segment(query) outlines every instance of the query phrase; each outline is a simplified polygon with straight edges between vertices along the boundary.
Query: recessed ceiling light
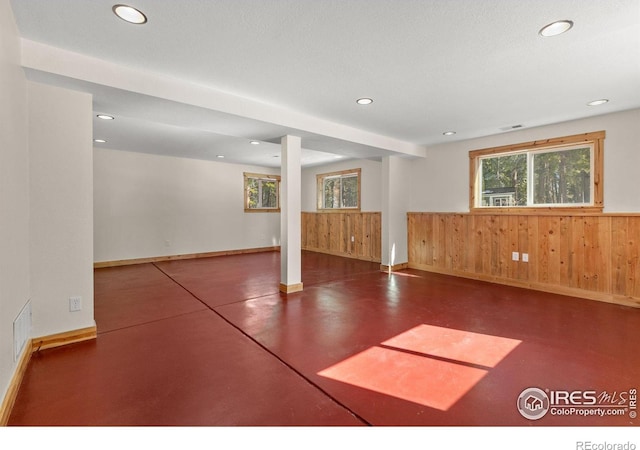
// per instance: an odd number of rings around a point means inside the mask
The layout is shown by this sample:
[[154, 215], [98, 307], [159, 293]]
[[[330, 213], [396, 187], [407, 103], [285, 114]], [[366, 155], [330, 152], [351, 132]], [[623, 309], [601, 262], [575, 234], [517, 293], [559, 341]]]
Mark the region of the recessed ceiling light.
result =
[[454, 131], [447, 131], [443, 133], [443, 135], [448, 136], [454, 135], [457, 133]]
[[217, 155], [216, 157], [222, 159], [226, 157], [223, 155]]
[[561, 21], [556, 21], [547, 25], [540, 29], [539, 34], [544, 37], [550, 37], [558, 35], [566, 32], [573, 27], [573, 21], [569, 20], [559, 20]]
[[107, 141], [103, 139], [94, 139], [94, 142], [97, 143], [106, 143]]
[[604, 104], [608, 102], [610, 100], [606, 99], [600, 99], [592, 101], [586, 104], [589, 106], [596, 106]]
[[334, 155], [335, 160], [336, 159], [340, 159], [343, 158], [343, 155]]
[[373, 99], [369, 98], [359, 98], [356, 102], [357, 104], [362, 105], [368, 105], [372, 103], [373, 103]]
[[147, 22], [147, 18], [142, 12], [137, 9], [130, 6], [121, 4], [118, 4], [113, 6], [112, 10], [118, 17], [125, 21], [129, 23], [136, 24], [143, 24]]
[[104, 120], [114, 120], [114, 117], [109, 115], [103, 114], [99, 114], [98, 113], [97, 118]]
[[249, 144], [255, 145], [259, 145], [260, 143], [259, 141], [253, 140], [249, 142], [251, 143]]

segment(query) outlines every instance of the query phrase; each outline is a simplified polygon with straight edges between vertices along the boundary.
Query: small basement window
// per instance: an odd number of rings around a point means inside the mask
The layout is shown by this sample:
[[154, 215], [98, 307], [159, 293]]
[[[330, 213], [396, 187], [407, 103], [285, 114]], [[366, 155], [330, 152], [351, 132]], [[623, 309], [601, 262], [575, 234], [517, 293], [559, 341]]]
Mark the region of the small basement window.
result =
[[280, 176], [263, 174], [244, 173], [245, 212], [280, 212], [279, 196], [280, 188]]
[[361, 168], [344, 171], [320, 174], [317, 175], [317, 210], [360, 210], [360, 192]]

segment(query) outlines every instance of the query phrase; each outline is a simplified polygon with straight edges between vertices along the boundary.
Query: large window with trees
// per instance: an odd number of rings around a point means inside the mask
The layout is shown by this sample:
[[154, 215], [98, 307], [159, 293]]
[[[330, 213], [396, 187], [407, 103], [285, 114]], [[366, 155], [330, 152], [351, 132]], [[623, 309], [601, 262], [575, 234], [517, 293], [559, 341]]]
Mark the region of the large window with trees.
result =
[[472, 211], [493, 208], [504, 211], [521, 210], [559, 209], [568, 208], [572, 210], [579, 209], [589, 212], [601, 212], [603, 205], [603, 189], [602, 180], [604, 131], [586, 134], [564, 137], [494, 148], [470, 151], [470, 207]]
[[361, 169], [352, 169], [344, 171], [320, 174], [317, 175], [317, 206], [318, 210], [360, 210], [360, 183]]
[[280, 176], [262, 174], [244, 173], [245, 210], [245, 212], [280, 212], [279, 198], [280, 184]]

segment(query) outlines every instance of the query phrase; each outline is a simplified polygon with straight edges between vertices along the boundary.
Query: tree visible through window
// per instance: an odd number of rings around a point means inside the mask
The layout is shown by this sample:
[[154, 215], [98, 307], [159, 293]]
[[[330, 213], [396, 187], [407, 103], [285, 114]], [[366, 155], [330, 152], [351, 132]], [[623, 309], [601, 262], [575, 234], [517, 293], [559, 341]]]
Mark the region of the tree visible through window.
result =
[[275, 175], [254, 174], [244, 173], [245, 199], [245, 211], [279, 211], [279, 193], [280, 177]]
[[318, 209], [360, 209], [360, 169], [354, 169], [348, 171], [336, 172], [317, 175], [318, 193]]
[[547, 141], [474, 151], [470, 152], [471, 168], [471, 208], [504, 207], [565, 207], [602, 208], [602, 142], [604, 138], [604, 132], [553, 139]]

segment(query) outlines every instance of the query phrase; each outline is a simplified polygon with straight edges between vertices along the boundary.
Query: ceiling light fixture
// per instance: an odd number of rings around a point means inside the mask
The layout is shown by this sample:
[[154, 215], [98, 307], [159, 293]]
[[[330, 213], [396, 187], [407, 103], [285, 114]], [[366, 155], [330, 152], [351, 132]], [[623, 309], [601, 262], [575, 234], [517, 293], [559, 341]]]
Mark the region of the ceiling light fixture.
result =
[[226, 156], [223, 155], [218, 155], [215, 157], [222, 159]]
[[446, 136], [451, 136], [456, 134], [456, 132], [454, 131], [447, 131], [442, 134]]
[[103, 120], [114, 120], [114, 117], [109, 115], [103, 114], [98, 114], [96, 117]]
[[259, 141], [253, 140], [249, 142], [251, 143], [249, 144], [255, 145], [259, 145], [260, 143]]
[[561, 21], [556, 21], [545, 26], [539, 31], [539, 35], [546, 37], [550, 37], [559, 35], [568, 31], [573, 27], [573, 21], [569, 20], [559, 20]]
[[358, 98], [360, 99], [356, 100], [356, 103], [360, 105], [368, 105], [372, 103], [373, 103], [373, 99], [369, 98]]
[[592, 101], [586, 104], [589, 106], [598, 106], [606, 103], [610, 100], [606, 99], [599, 99], [597, 100]]
[[130, 6], [121, 4], [117, 4], [112, 7], [112, 11], [121, 19], [129, 23], [136, 24], [144, 24], [147, 22], [147, 18], [142, 12], [135, 8]]
[[107, 141], [103, 139], [94, 139], [94, 142], [97, 143], [106, 143]]

